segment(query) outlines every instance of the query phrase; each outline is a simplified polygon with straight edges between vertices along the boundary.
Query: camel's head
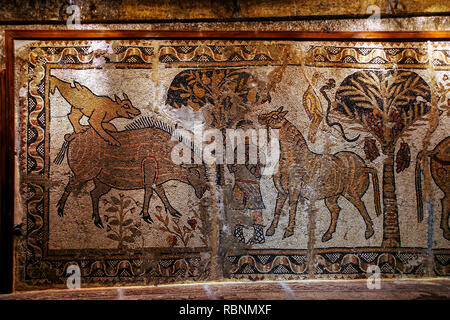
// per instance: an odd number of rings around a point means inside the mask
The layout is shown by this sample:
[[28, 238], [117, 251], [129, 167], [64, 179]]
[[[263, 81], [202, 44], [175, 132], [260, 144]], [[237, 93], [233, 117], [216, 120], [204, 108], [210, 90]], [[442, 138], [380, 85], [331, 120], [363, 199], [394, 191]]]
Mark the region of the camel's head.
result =
[[283, 107], [282, 105], [279, 109], [260, 115], [258, 118], [259, 123], [263, 125], [266, 125], [272, 128], [277, 129], [281, 128], [285, 122], [285, 116], [287, 113], [287, 111], [283, 111]]

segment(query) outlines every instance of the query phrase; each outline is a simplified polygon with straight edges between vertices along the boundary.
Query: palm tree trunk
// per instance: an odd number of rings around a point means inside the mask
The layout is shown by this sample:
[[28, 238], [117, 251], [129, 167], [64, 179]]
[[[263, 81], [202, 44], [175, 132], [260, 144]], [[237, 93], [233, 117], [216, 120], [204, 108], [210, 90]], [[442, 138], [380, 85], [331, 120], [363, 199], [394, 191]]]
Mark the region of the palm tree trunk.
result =
[[387, 147], [384, 153], [388, 156], [385, 160], [383, 166], [383, 208], [384, 206], [383, 215], [383, 240], [382, 247], [400, 247], [400, 233], [398, 215], [397, 199], [395, 189], [394, 157], [395, 145]]

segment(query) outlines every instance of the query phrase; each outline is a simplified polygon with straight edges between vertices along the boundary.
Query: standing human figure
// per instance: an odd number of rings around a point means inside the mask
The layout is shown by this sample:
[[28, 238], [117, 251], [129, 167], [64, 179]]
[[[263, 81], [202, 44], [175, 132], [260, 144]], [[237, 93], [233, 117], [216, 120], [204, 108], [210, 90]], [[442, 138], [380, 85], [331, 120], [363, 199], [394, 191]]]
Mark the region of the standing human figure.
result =
[[[242, 146], [237, 145], [234, 151], [234, 164], [228, 164], [229, 171], [234, 174], [233, 199], [231, 203], [231, 208], [240, 216], [244, 215], [250, 210], [253, 223], [253, 236], [249, 239], [248, 244], [260, 244], [265, 242], [264, 231], [262, 223], [262, 211], [265, 207], [260, 190], [260, 181], [265, 160], [260, 152], [257, 156], [257, 164], [251, 164], [250, 161], [249, 151], [252, 145], [255, 150], [258, 150], [246, 136], [245, 143], [245, 163], [241, 164], [237, 163], [237, 150], [243, 150]], [[243, 220], [238, 218], [235, 227], [233, 234], [240, 242], [245, 243]], [[236, 129], [241, 129], [245, 131], [249, 129], [254, 129], [253, 122], [246, 120], [242, 120], [236, 125]]]

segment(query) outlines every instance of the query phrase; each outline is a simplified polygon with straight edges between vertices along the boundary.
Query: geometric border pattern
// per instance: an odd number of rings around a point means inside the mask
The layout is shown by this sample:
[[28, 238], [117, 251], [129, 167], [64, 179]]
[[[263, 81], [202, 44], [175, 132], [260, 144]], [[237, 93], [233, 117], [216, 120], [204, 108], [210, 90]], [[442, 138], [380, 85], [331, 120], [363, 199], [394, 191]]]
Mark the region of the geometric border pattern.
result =
[[[368, 248], [340, 248], [315, 249], [313, 268], [313, 273], [309, 272], [308, 265], [308, 256], [305, 250], [292, 250], [288, 253], [280, 252], [276, 253], [277, 249], [269, 250], [253, 250], [247, 254], [229, 254], [226, 260], [230, 265], [230, 273], [232, 277], [243, 278], [255, 276], [283, 275], [291, 279], [307, 277], [319, 277], [327, 275], [337, 275], [350, 278], [367, 277], [369, 267], [374, 265], [379, 267], [382, 276], [422, 276], [427, 275], [428, 256], [426, 249], [410, 248]], [[450, 253], [445, 249], [435, 249], [432, 254], [433, 272], [435, 276], [450, 276]]]
[[[423, 69], [427, 68], [429, 63], [428, 48], [427, 44], [422, 44], [411, 47], [401, 47], [394, 43], [390, 43], [390, 47], [379, 46], [375, 44], [371, 46], [363, 45], [355, 47], [351, 46], [311, 45], [307, 51], [306, 56], [306, 66], [325, 67], [366, 68], [379, 68], [388, 69], [394, 67], [412, 69]], [[434, 48], [432, 54], [432, 62], [435, 70], [450, 70], [450, 48], [442, 49]], [[442, 46], [447, 46], [443, 43]]]

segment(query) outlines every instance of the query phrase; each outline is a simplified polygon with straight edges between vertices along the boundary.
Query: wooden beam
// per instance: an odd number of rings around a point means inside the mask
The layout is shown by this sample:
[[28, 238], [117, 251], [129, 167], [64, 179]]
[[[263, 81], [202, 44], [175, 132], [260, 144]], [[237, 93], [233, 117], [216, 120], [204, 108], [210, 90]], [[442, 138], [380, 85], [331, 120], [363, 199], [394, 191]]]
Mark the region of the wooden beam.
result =
[[38, 39], [42, 40], [67, 39], [85, 39], [89, 40], [96, 39], [184, 39], [228, 39], [263, 40], [338, 40], [361, 41], [371, 41], [375, 40], [390, 41], [445, 40], [450, 40], [450, 31], [363, 31], [341, 32], [319, 32], [297, 31], [172, 31], [159, 30], [152, 31], [138, 30], [47, 30], [5, 30], [5, 38], [22, 39]]

